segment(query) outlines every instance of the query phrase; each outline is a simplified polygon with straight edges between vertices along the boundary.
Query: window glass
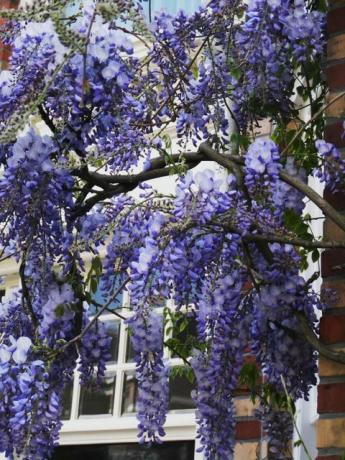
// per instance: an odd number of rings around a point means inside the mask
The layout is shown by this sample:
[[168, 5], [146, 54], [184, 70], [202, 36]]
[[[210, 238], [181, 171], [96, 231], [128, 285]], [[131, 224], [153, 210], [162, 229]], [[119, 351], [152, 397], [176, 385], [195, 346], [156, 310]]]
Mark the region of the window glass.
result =
[[155, 14], [164, 11], [172, 15], [176, 15], [179, 10], [184, 10], [186, 14], [190, 15], [194, 13], [202, 3], [202, 0], [149, 0], [147, 1], [143, 1], [142, 4], [145, 16], [148, 20], [152, 21]]
[[122, 403], [121, 412], [122, 414], [127, 413], [133, 413], [136, 411], [137, 389], [137, 381], [135, 377], [135, 372], [125, 372], [124, 379], [123, 389], [122, 394]]
[[[194, 387], [185, 376], [177, 376], [170, 379], [170, 395], [169, 410], [175, 410], [192, 409], [196, 407], [191, 396], [191, 392]], [[137, 382], [135, 377], [135, 373], [133, 371], [129, 372], [125, 372], [122, 395], [122, 404], [121, 413], [123, 414], [136, 412], [137, 389]]]
[[131, 343], [130, 335], [128, 331], [127, 336], [126, 353], [126, 362], [133, 362], [135, 361], [134, 356], [135, 358], [135, 353]]
[[66, 16], [69, 17], [74, 15], [78, 13], [80, 7], [81, 1], [82, 0], [70, 0], [64, 10]]
[[185, 376], [177, 376], [170, 379], [170, 397], [169, 410], [174, 410], [191, 409], [195, 408], [195, 404], [191, 397], [191, 391], [193, 390], [193, 386]]
[[150, 448], [145, 448], [141, 445], [137, 443], [127, 444], [105, 445], [65, 446], [57, 447], [51, 460], [141, 460], [194, 460], [194, 441], [179, 441], [177, 442], [165, 442], [161, 445], [155, 445]]
[[106, 322], [106, 327], [109, 334], [112, 338], [111, 345], [111, 351], [110, 349], [111, 357], [111, 361], [109, 362], [116, 363], [117, 363], [118, 359], [119, 344], [120, 330], [120, 322], [118, 321], [108, 321], [110, 322]]
[[[92, 297], [95, 302], [103, 307], [104, 305], [108, 303], [111, 297], [111, 293], [109, 296], [109, 293], [104, 291], [104, 281], [100, 278], [97, 288], [96, 292], [92, 294]], [[105, 314], [109, 313], [109, 311], [121, 308], [123, 304], [123, 292], [120, 292], [114, 300], [109, 305], [107, 309], [104, 313]], [[91, 304], [88, 309], [88, 314], [91, 316], [97, 313], [98, 309], [101, 308]], [[116, 292], [116, 290], [120, 284], [114, 277], [112, 284], [112, 292]]]
[[61, 420], [69, 420], [71, 416], [72, 397], [73, 395], [73, 382], [70, 382], [65, 385], [64, 391], [62, 397], [62, 407], [63, 407], [61, 416]]
[[79, 405], [79, 416], [100, 415], [113, 414], [113, 408], [115, 384], [115, 373], [108, 373], [102, 383], [98, 387], [96, 384], [83, 387], [81, 387]]
[[[189, 345], [188, 344], [188, 339], [190, 342], [191, 338], [197, 338], [197, 322], [195, 318], [193, 317], [186, 317], [184, 316], [177, 320], [176, 325], [176, 330], [179, 330], [182, 323], [187, 324], [187, 326], [182, 330], [173, 334], [173, 338], [179, 339], [177, 340], [183, 344]], [[177, 358], [179, 357], [176, 353], [172, 352], [172, 356], [173, 358]]]

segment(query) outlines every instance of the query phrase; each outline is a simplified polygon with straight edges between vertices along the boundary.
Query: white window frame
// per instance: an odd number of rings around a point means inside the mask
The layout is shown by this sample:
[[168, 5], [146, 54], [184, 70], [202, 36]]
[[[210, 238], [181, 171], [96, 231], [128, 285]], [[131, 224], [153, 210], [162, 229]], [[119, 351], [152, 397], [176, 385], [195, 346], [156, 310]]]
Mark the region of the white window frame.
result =
[[[113, 314], [108, 313], [101, 316], [101, 320], [105, 322], [120, 322], [118, 349], [118, 358], [117, 363], [108, 363], [106, 373], [115, 373], [116, 377], [113, 406], [113, 415], [78, 415], [80, 394], [79, 372], [75, 371], [74, 376], [70, 420], [64, 420], [60, 433], [59, 446], [77, 445], [111, 444], [130, 443], [137, 444], [138, 440], [137, 435], [138, 431], [137, 427], [138, 421], [135, 413], [122, 413], [122, 395], [124, 388], [125, 371], [135, 372], [135, 362], [126, 362], [126, 351], [128, 332], [128, 328], [124, 326], [122, 321]], [[194, 460], [201, 460], [204, 456], [196, 450], [200, 447], [196, 439], [195, 409], [169, 410], [164, 428], [166, 432], [163, 442], [184, 441], [191, 441], [195, 442]], [[129, 316], [129, 294], [124, 290], [122, 309], [116, 310], [123, 316]], [[165, 348], [164, 357], [168, 359], [171, 366], [182, 365], [183, 361], [179, 358], [171, 358], [171, 352]], [[172, 303], [169, 300], [167, 306], [172, 307]], [[160, 307], [157, 311], [163, 311]]]

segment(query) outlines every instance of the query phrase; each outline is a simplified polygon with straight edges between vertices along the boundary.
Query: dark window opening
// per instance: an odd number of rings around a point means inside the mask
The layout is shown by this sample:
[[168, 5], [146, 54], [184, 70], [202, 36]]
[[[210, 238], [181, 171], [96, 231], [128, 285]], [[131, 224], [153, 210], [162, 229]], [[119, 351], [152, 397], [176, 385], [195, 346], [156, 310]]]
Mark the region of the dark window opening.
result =
[[136, 444], [95, 445], [83, 446], [65, 446], [56, 448], [51, 460], [194, 460], [194, 441], [180, 441], [178, 442], [165, 442], [161, 445], [157, 445], [150, 448], [143, 447], [142, 445]]

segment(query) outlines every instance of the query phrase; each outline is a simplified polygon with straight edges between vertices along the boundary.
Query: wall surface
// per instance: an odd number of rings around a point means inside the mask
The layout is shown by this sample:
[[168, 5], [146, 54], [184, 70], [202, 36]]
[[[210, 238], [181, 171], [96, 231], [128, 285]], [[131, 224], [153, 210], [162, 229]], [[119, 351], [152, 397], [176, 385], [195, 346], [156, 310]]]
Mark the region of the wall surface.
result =
[[[319, 368], [320, 382], [318, 389], [318, 405], [319, 419], [317, 423], [317, 445], [319, 449], [319, 455], [318, 460], [340, 460], [345, 451], [345, 366], [320, 358]], [[345, 349], [345, 250], [331, 250], [323, 253], [322, 262], [323, 287], [334, 289], [338, 295], [338, 299], [329, 311], [321, 320], [320, 335], [322, 341], [338, 349]], [[325, 76], [330, 89], [328, 100], [330, 100], [345, 90], [345, 0], [330, 0], [329, 4], [331, 9], [328, 15], [328, 54], [325, 66]], [[343, 125], [345, 118], [345, 96], [327, 109], [327, 123], [325, 135], [326, 140], [333, 143], [345, 153], [345, 142]], [[326, 239], [345, 239], [345, 234], [336, 226], [326, 219], [324, 226], [324, 234]], [[331, 194], [326, 190], [324, 195], [337, 209], [345, 212], [345, 194]]]

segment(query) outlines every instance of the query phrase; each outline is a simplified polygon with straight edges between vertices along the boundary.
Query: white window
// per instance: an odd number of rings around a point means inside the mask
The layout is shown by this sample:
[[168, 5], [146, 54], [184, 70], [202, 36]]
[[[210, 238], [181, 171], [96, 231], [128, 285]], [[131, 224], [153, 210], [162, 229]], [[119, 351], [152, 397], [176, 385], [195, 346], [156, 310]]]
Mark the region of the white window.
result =
[[[139, 452], [144, 448], [137, 443], [137, 421], [135, 412], [137, 391], [134, 356], [126, 324], [114, 314], [108, 312], [100, 318], [105, 322], [112, 337], [111, 352], [112, 358], [107, 364], [106, 377], [103, 383], [98, 387], [80, 387], [78, 371], [75, 373], [74, 382], [65, 389], [63, 417], [64, 422], [60, 437], [60, 446], [69, 445], [74, 447], [71, 451], [58, 448], [52, 460], [68, 459], [66, 452], [75, 452], [73, 459], [86, 458], [83, 448], [77, 449], [78, 445], [88, 445], [90, 455], [94, 451], [95, 457], [100, 460], [114, 458], [120, 460], [128, 458], [122, 451], [124, 449], [134, 453], [132, 458], [140, 459]], [[165, 426], [166, 434], [163, 447], [157, 447], [152, 450], [152, 459], [165, 458], [169, 459], [173, 451], [176, 458], [183, 460], [193, 460], [202, 457], [195, 453], [195, 424], [194, 403], [191, 397], [192, 385], [185, 375], [178, 375], [170, 379], [170, 408]], [[183, 361], [166, 348], [165, 355], [172, 367], [183, 365]], [[121, 298], [122, 306], [116, 311], [123, 316], [129, 315], [128, 302], [128, 297], [125, 293]], [[156, 310], [162, 312], [164, 308], [160, 307]]]
[[164, 11], [173, 15], [174, 15], [180, 10], [184, 10], [186, 14], [191, 14], [196, 11], [198, 7], [202, 4], [202, 0], [174, 0], [176, 1], [168, 0], [149, 0], [147, 1], [143, 1], [142, 4], [144, 11], [146, 17], [150, 20], [152, 20], [155, 14], [161, 11]]

